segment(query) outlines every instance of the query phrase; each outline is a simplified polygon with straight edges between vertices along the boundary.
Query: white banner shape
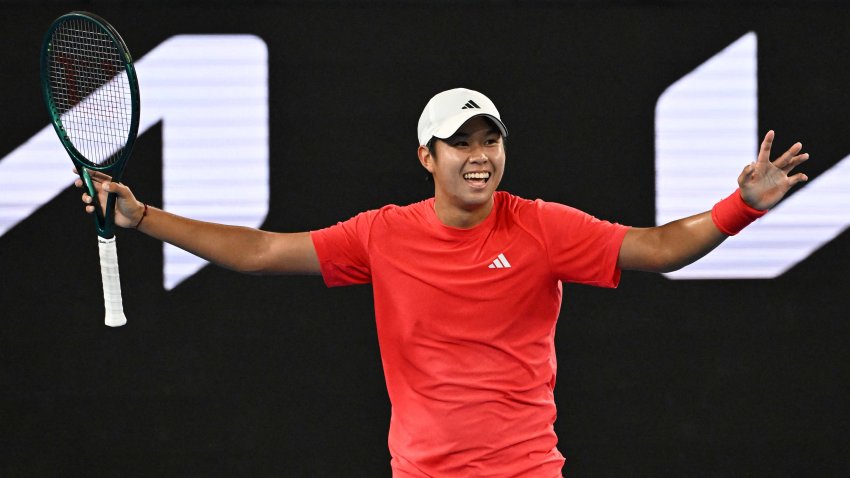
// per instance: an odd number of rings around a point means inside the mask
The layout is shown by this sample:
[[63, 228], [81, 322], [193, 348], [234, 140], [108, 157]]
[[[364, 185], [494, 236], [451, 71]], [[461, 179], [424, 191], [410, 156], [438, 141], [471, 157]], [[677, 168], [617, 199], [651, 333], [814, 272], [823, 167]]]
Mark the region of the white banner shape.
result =
[[[168, 39], [135, 63], [139, 78], [142, 104], [141, 111], [140, 134], [161, 121], [163, 132], [163, 207], [169, 211], [196, 219], [252, 227], [259, 227], [267, 216], [269, 197], [268, 61], [267, 47], [260, 38], [252, 35], [178, 35]], [[0, 161], [0, 237], [49, 201], [73, 182], [72, 164], [49, 124]], [[204, 266], [206, 262], [173, 246], [164, 245], [163, 286], [171, 289]]]
[[[656, 224], [662, 224], [707, 210], [735, 189], [737, 178], [744, 166], [755, 160], [761, 139], [758, 131], [757, 50], [755, 33], [748, 33], [668, 88], [660, 97], [656, 107]], [[680, 270], [664, 275], [673, 279], [733, 279], [777, 277], [841, 234], [850, 223], [850, 157], [841, 161], [781, 203], [765, 216], [700, 260]], [[783, 145], [781, 133], [776, 144]], [[794, 138], [785, 138], [788, 145]]]

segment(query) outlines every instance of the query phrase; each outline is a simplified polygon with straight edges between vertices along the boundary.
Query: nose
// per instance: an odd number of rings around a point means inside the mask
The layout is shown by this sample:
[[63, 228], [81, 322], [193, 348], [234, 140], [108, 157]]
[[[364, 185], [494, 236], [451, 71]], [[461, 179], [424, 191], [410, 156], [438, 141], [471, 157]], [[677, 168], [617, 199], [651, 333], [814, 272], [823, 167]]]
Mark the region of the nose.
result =
[[476, 145], [471, 149], [469, 157], [469, 161], [473, 163], [479, 163], [488, 161], [489, 159], [486, 153], [485, 149], [483, 145]]

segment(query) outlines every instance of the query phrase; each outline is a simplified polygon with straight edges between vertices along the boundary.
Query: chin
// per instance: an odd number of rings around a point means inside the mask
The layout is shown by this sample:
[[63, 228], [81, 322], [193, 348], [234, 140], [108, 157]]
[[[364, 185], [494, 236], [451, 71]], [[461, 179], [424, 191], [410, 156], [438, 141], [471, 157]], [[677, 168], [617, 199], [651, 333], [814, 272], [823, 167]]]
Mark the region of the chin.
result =
[[480, 207], [488, 205], [492, 199], [495, 191], [488, 188], [471, 194], [467, 194], [462, 197], [463, 203], [470, 209], [476, 209]]

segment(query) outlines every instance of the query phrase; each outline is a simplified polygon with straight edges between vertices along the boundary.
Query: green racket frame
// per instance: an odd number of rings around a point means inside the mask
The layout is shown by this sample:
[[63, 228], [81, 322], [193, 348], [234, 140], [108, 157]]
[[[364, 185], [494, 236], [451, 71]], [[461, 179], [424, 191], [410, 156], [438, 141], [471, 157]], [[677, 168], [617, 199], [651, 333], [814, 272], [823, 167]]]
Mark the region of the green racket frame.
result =
[[[54, 128], [63, 146], [77, 167], [81, 178], [93, 200], [96, 210], [94, 216], [98, 236], [108, 239], [114, 237], [114, 223], [101, 210], [97, 194], [89, 170], [99, 171], [111, 176], [114, 182], [120, 181], [125, 164], [130, 155], [138, 133], [140, 114], [140, 98], [137, 74], [127, 46], [116, 30], [104, 19], [93, 13], [81, 11], [74, 11], [59, 17], [52, 23], [45, 35], [42, 47], [40, 60], [42, 93]], [[50, 62], [53, 49], [52, 38], [56, 29], [69, 20], [79, 20], [93, 24], [107, 35], [116, 46], [126, 74], [131, 98], [131, 119], [127, 141], [119, 156], [112, 164], [97, 167], [75, 148], [68, 135], [62, 122], [61, 116], [54, 102], [50, 80]], [[115, 193], [108, 193], [105, 211], [112, 211], [115, 204]]]

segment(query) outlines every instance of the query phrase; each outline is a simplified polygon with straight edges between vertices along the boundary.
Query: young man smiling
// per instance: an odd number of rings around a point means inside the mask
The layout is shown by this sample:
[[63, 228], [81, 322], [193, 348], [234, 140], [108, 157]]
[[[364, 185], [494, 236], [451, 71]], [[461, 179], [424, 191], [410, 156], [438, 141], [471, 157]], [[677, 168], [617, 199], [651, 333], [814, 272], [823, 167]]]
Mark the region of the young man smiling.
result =
[[505, 163], [505, 154], [503, 142], [503, 133], [489, 120], [482, 116], [477, 116], [469, 119], [455, 132], [448, 138], [432, 142], [432, 148], [420, 146], [418, 152], [420, 162], [432, 175], [435, 186], [435, 207], [437, 215], [444, 224], [462, 228], [476, 225], [489, 215], [493, 205], [493, 196], [501, 180]]
[[[329, 228], [310, 232], [282, 234], [202, 222], [176, 216], [140, 203], [127, 187], [95, 173], [99, 194], [117, 193], [116, 223], [171, 243], [225, 267], [245, 272], [322, 274], [327, 286], [372, 283], [378, 338], [392, 413], [388, 440], [394, 477], [560, 477], [564, 459], [556, 446], [554, 389], [556, 366], [554, 335], [564, 281], [615, 288], [622, 270], [672, 271], [698, 259], [776, 204], [792, 186], [808, 178], [789, 172], [809, 157], [798, 142], [772, 163], [769, 158], [774, 132], [767, 132], [756, 161], [745, 167], [738, 179], [740, 188], [709, 211], [656, 227], [636, 228], [603, 221], [565, 205], [521, 198], [497, 189], [506, 166], [504, 140], [508, 133], [494, 104], [483, 93], [457, 88], [432, 97], [418, 124], [418, 161], [434, 177], [434, 197], [406, 206], [389, 206], [363, 213]], [[90, 197], [83, 194], [87, 212], [94, 212]]]

